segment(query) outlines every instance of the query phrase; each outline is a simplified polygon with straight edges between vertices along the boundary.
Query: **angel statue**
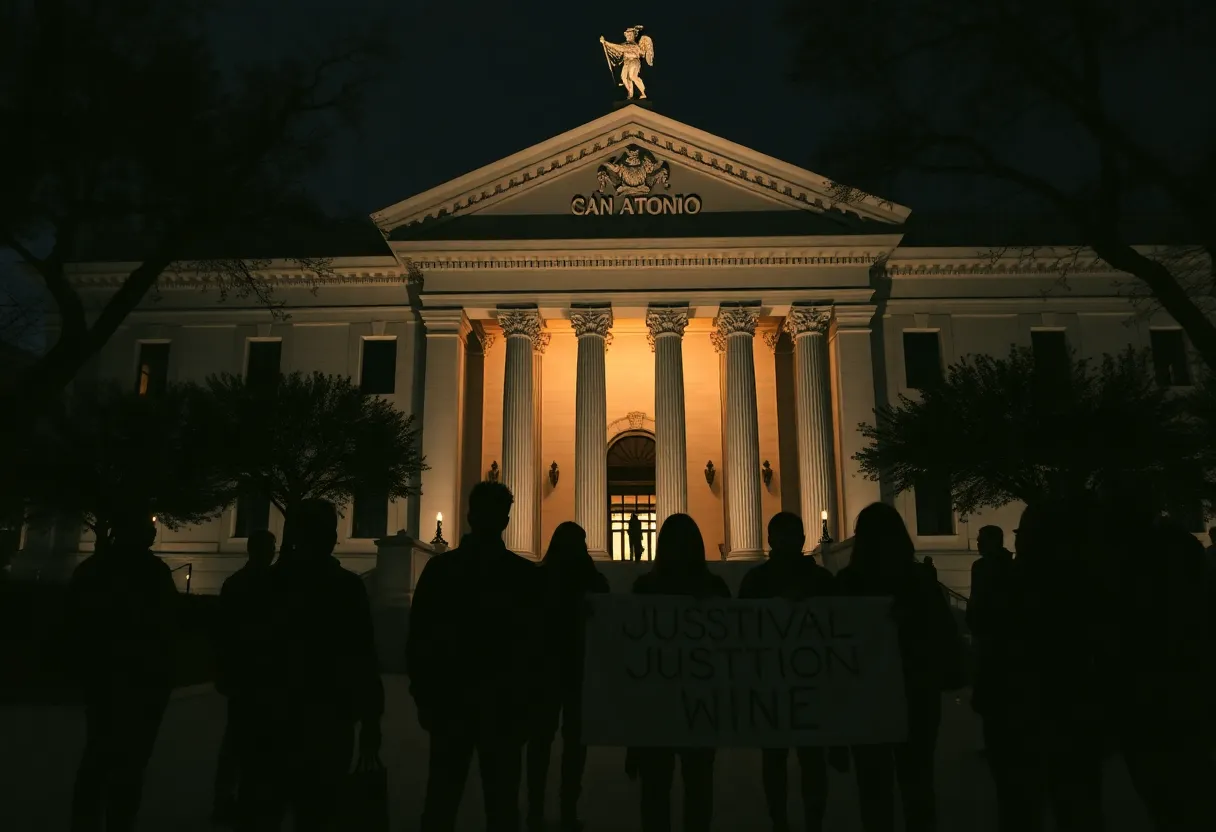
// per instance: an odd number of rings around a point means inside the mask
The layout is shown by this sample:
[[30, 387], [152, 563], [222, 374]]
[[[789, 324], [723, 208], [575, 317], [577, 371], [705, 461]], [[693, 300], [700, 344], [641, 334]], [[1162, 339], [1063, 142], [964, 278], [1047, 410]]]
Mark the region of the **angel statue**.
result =
[[624, 30], [625, 44], [608, 43], [602, 35], [600, 40], [611, 71], [617, 63], [623, 64], [620, 75], [620, 83], [626, 88], [628, 100], [633, 98], [635, 85], [642, 100], [647, 98], [644, 84], [639, 75], [643, 56], [648, 66], [653, 66], [654, 54], [653, 40], [648, 36], [637, 37], [644, 27], [639, 25]]

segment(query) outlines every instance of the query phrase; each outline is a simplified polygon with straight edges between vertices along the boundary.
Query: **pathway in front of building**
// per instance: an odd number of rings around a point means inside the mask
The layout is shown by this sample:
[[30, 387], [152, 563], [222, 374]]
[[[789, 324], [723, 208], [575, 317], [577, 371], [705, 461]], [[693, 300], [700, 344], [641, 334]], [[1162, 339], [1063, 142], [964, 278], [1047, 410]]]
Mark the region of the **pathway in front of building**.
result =
[[[67, 828], [73, 774], [83, 740], [83, 719], [78, 711], [62, 708], [4, 707], [0, 717], [0, 828], [17, 832], [58, 832]], [[223, 728], [224, 702], [215, 692], [206, 689], [175, 698], [167, 715], [148, 774], [140, 830], [147, 832], [200, 832], [207, 830], [214, 759]], [[977, 753], [978, 727], [965, 702], [948, 698], [946, 704], [937, 771], [942, 832], [975, 832], [994, 829], [992, 791], [983, 759]], [[415, 831], [425, 780], [426, 736], [417, 726], [404, 677], [386, 677], [388, 708], [384, 723], [385, 741], [384, 760], [389, 770], [394, 831]], [[593, 749], [590, 753], [582, 807], [588, 832], [610, 832], [637, 828], [637, 786], [625, 779], [621, 749]], [[729, 750], [719, 753], [715, 775], [715, 831], [767, 830], [757, 752]], [[1106, 788], [1107, 832], [1140, 832], [1149, 828], [1120, 762], [1109, 764]], [[827, 828], [836, 832], [859, 830], [852, 776], [834, 774]], [[457, 828], [471, 832], [480, 828], [480, 785], [473, 771]], [[791, 806], [796, 823], [802, 818], [796, 799]], [[555, 776], [550, 799], [557, 799]]]

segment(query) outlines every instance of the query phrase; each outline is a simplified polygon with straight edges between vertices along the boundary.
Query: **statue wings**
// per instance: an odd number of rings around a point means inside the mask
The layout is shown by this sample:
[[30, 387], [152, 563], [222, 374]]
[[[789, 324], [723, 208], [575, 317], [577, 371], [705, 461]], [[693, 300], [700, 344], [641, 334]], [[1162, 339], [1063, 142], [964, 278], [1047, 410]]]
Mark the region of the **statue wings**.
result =
[[653, 42], [650, 36], [645, 35], [640, 38], [639, 43], [646, 61], [647, 65], [653, 66], [654, 60], [654, 47]]

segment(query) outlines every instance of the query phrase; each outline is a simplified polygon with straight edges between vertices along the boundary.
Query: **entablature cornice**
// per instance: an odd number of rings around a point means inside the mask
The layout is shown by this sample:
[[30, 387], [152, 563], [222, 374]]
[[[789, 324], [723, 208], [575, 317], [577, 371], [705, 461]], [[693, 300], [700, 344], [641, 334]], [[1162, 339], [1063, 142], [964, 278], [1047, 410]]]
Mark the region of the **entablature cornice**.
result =
[[1000, 315], [1037, 314], [1045, 312], [1131, 315], [1137, 313], [1131, 300], [1123, 296], [1113, 295], [1082, 296], [1066, 294], [1062, 292], [1019, 297], [983, 298], [931, 297], [889, 299], [884, 306], [884, 317], [924, 314]]
[[[946, 277], [958, 276], [1001, 275], [1055, 279], [1069, 275], [1104, 276], [1120, 276], [1126, 274], [1106, 263], [1087, 247], [1040, 246], [1036, 247], [1019, 246], [984, 249], [972, 247], [949, 247], [899, 248], [892, 253], [886, 264], [886, 273], [895, 280], [923, 276]], [[1160, 246], [1134, 246], [1135, 251], [1150, 257], [1161, 254]]]
[[867, 235], [861, 236], [787, 238], [777, 237], [672, 239], [571, 240], [549, 243], [534, 241], [470, 241], [448, 242], [439, 247], [433, 242], [401, 242], [393, 244], [393, 249], [403, 259], [411, 262], [425, 273], [432, 270], [615, 268], [695, 268], [731, 266], [871, 266], [886, 257], [899, 242], [899, 235]]
[[[395, 255], [357, 258], [334, 258], [314, 271], [302, 268], [297, 262], [287, 259], [260, 261], [260, 267], [251, 271], [259, 278], [276, 285], [309, 287], [327, 285], [371, 284], [403, 285], [409, 282], [409, 270], [403, 267]], [[141, 264], [137, 262], [70, 263], [66, 269], [67, 278], [74, 287], [83, 289], [117, 287], [123, 285]], [[166, 269], [157, 279], [157, 287], [163, 289], [201, 289], [215, 285], [215, 268], [183, 265]]]

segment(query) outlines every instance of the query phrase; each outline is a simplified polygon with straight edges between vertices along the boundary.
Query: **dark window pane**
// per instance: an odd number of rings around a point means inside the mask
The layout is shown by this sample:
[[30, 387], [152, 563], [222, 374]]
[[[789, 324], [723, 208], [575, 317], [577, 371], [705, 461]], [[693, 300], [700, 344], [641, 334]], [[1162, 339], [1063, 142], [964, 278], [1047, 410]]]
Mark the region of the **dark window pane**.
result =
[[282, 341], [249, 341], [249, 349], [248, 362], [246, 370], [246, 384], [251, 386], [272, 384], [278, 380], [280, 371]]
[[270, 500], [263, 495], [250, 493], [242, 496], [237, 500], [234, 534], [234, 538], [248, 538], [252, 532], [263, 531], [269, 529], [270, 507]]
[[382, 492], [356, 495], [353, 502], [352, 513], [352, 538], [367, 539], [379, 539], [387, 536], [388, 516], [388, 499], [386, 494]]
[[1182, 330], [1174, 329], [1172, 330], [1150, 330], [1150, 336], [1155, 373], [1158, 383], [1164, 386], [1187, 386], [1191, 384], [1191, 377]]
[[1067, 383], [1070, 377], [1071, 361], [1065, 331], [1031, 331], [1032, 347], [1036, 374], [1041, 381], [1054, 387], [1062, 386]]
[[916, 510], [917, 536], [938, 536], [955, 534], [954, 519], [949, 483], [943, 480], [932, 478], [924, 478], [916, 481], [914, 488]]
[[904, 332], [904, 341], [906, 385], [909, 389], [921, 389], [931, 386], [942, 379], [943, 373], [939, 333], [935, 332]]
[[368, 394], [392, 394], [395, 390], [395, 382], [397, 343], [396, 339], [364, 339], [361, 378], [361, 391]]
[[153, 395], [163, 392], [167, 384], [170, 343], [140, 343], [136, 383], [136, 390], [139, 395]]

